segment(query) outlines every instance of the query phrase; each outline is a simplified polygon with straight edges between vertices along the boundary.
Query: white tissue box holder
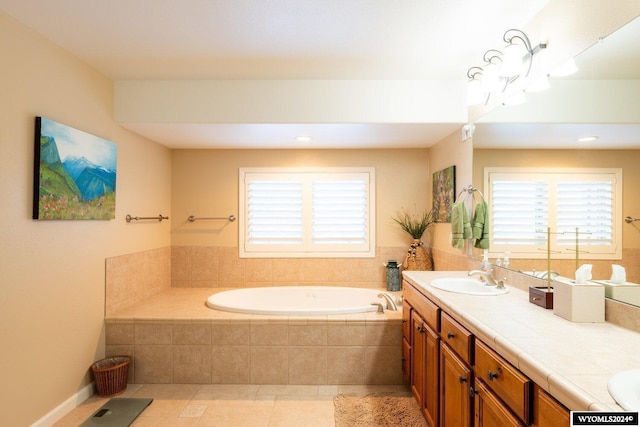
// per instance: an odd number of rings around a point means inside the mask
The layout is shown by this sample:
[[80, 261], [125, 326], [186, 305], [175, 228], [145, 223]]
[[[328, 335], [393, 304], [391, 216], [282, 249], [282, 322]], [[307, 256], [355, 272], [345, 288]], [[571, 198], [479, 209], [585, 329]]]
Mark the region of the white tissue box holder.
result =
[[603, 285], [591, 282], [584, 284], [580, 284], [568, 283], [564, 281], [554, 281], [554, 300], [553, 313], [572, 322], [589, 323], [605, 322], [605, 289]]

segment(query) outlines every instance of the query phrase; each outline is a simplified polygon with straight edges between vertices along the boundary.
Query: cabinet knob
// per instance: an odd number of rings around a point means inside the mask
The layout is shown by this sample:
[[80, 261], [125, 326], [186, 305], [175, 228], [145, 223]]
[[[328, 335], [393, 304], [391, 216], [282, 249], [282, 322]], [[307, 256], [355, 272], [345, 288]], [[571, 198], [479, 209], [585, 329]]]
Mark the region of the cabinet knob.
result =
[[459, 379], [459, 381], [461, 384], [466, 382], [467, 380], [467, 378], [462, 376], [460, 376]]
[[472, 398], [479, 393], [478, 392], [478, 391], [474, 389], [474, 388], [472, 385], [469, 389], [469, 393]]
[[498, 378], [498, 373], [490, 370], [487, 373], [487, 374], [489, 381], [493, 381], [493, 380]]
[[455, 334], [452, 332], [448, 332], [447, 334], [447, 338], [450, 339], [451, 339], [455, 337]]
[[425, 331], [425, 329], [421, 326], [417, 326], [417, 330], [421, 333], [424, 333]]

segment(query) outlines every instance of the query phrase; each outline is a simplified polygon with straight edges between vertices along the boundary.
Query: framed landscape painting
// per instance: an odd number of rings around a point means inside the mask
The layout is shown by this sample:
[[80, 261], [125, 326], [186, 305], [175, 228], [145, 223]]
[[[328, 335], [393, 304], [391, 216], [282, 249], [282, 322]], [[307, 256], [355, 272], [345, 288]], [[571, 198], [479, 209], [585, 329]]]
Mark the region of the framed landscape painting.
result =
[[435, 212], [436, 222], [451, 222], [451, 211], [455, 198], [455, 165], [433, 173], [433, 187], [432, 192], [433, 208]]
[[34, 175], [33, 220], [107, 220], [115, 218], [117, 145], [109, 141], [43, 117], [36, 117], [35, 127]]

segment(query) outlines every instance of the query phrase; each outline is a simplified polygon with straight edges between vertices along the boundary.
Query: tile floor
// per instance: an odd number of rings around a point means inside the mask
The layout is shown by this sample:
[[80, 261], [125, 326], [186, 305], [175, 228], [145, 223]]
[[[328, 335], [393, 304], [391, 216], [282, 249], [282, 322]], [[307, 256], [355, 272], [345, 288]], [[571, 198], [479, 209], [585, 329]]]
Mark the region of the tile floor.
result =
[[[364, 394], [392, 391], [408, 391], [407, 387], [400, 385], [387, 385], [381, 386], [367, 385], [231, 385], [130, 384], [125, 393], [117, 397], [139, 397], [154, 398], [153, 403], [132, 423], [134, 427], [198, 426], [267, 427], [298, 427], [305, 426], [316, 427], [334, 427], [334, 414], [333, 397], [338, 394]], [[94, 395], [72, 411], [55, 424], [56, 427], [77, 427], [109, 400]]]

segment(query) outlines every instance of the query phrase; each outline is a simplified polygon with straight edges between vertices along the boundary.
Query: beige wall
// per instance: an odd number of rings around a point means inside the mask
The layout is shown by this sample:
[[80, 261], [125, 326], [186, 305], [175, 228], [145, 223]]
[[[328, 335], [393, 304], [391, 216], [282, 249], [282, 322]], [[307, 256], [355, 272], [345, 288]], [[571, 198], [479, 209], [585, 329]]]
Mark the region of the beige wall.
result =
[[[472, 184], [473, 156], [472, 142], [470, 138], [462, 142], [462, 130], [448, 136], [430, 149], [430, 163], [434, 172], [452, 165], [456, 165], [456, 198], [462, 189]], [[439, 223], [429, 231], [434, 251], [434, 265], [436, 270], [464, 269], [455, 267], [457, 262], [466, 262], [466, 249], [454, 249], [450, 242], [451, 227], [449, 223]]]
[[203, 217], [238, 215], [238, 168], [243, 167], [322, 167], [373, 166], [376, 172], [376, 198], [377, 246], [399, 246], [411, 244], [408, 236], [390, 219], [399, 213], [402, 207], [420, 210], [430, 206], [431, 200], [429, 153], [427, 149], [375, 150], [173, 150], [172, 155], [172, 213], [174, 217], [171, 222], [172, 245], [229, 246], [238, 247], [238, 221], [230, 223], [225, 221], [204, 221], [188, 222], [187, 217], [192, 214]]
[[[170, 151], [115, 126], [112, 116], [113, 90], [111, 81], [0, 11], [0, 157], [2, 164], [0, 168], [0, 218], [0, 364], [3, 368], [0, 383], [0, 426], [20, 426], [32, 424], [90, 383], [89, 366], [104, 354], [103, 334], [105, 257], [166, 246], [170, 244], [169, 223], [125, 223], [125, 214], [144, 215], [170, 214]], [[32, 203], [34, 119], [38, 114], [115, 142], [118, 146], [118, 166], [116, 219], [111, 221], [35, 221], [31, 219]]]

